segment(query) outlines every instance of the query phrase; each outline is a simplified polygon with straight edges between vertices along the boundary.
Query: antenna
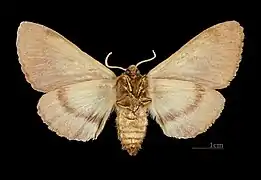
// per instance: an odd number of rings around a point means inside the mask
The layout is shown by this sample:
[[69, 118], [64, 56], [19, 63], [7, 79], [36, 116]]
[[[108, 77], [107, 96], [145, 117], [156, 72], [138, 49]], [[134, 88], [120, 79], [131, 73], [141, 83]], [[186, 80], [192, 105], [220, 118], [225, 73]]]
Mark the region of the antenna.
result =
[[126, 69], [118, 66], [112, 66], [108, 65], [108, 60], [109, 56], [113, 53], [111, 52], [106, 56], [105, 61], [105, 65], [109, 68], [113, 68], [120, 69], [124, 71], [126, 71]]
[[137, 68], [140, 64], [154, 60], [156, 58], [156, 54], [154, 50], [152, 50], [152, 51], [154, 55], [152, 58], [141, 61], [140, 62], [136, 64], [136, 66]]

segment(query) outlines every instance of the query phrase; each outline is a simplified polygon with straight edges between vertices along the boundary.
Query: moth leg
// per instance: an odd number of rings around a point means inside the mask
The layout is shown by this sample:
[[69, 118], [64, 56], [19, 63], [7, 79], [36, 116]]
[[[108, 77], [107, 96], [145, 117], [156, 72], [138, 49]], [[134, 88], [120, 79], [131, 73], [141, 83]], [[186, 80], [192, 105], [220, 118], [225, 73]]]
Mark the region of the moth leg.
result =
[[120, 107], [126, 109], [127, 109], [133, 112], [134, 115], [135, 113], [139, 108], [141, 103], [137, 98], [133, 97], [135, 98], [133, 98], [128, 95], [128, 93], [125, 93], [121, 98], [116, 101], [116, 104]]
[[148, 105], [150, 102], [151, 104], [152, 99], [149, 97], [148, 96], [147, 90], [148, 86], [147, 77], [145, 76], [144, 75], [140, 81], [140, 83], [139, 88], [137, 93], [139, 98], [139, 100], [143, 106]]
[[123, 77], [122, 75], [123, 85], [123, 86], [125, 89], [126, 90], [129, 92], [132, 92], [133, 91], [131, 86], [130, 79], [128, 76], [124, 75]]
[[139, 99], [139, 100], [143, 106], [145, 106], [152, 102], [152, 99], [149, 97], [143, 97]]
[[[122, 89], [127, 92], [130, 97], [135, 98], [135, 97], [132, 92], [133, 90], [131, 84], [130, 79], [127, 75], [123, 75], [118, 79], [117, 84], [119, 89]], [[124, 92], [120, 92], [123, 94], [124, 94]]]
[[130, 106], [129, 94], [128, 93], [124, 93], [116, 102], [117, 105], [123, 108], [128, 108], [126, 107]]
[[131, 102], [132, 102], [134, 98], [136, 99], [132, 92], [132, 90], [133, 90], [131, 86], [130, 79], [128, 76], [124, 75], [121, 75], [117, 81], [117, 97], [116, 104], [120, 107], [125, 108], [129, 108], [131, 106]]

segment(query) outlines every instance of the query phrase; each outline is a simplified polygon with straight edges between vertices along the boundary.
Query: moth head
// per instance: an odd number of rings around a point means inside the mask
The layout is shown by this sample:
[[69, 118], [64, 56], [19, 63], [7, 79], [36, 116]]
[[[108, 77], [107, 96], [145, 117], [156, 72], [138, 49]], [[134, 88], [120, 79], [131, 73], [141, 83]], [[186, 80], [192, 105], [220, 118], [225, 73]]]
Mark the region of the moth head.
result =
[[129, 77], [133, 79], [140, 75], [140, 71], [138, 69], [136, 65], [130, 65], [126, 70], [125, 72]]

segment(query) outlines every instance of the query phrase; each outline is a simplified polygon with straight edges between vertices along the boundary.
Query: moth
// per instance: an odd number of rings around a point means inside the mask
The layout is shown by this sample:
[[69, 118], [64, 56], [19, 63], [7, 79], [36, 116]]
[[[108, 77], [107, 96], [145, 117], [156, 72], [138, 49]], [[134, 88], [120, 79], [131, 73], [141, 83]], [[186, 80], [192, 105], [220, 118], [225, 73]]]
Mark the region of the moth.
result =
[[[244, 35], [243, 28], [237, 21], [228, 21], [214, 25], [203, 31], [188, 42], [177, 51], [143, 76], [138, 69], [139, 64], [150, 61], [156, 57], [155, 51], [153, 58], [142, 61], [135, 65], [131, 65], [126, 69], [120, 67], [108, 65], [108, 58], [111, 53], [105, 58], [105, 66], [81, 50], [77, 46], [55, 31], [40, 24], [23, 21], [18, 27], [16, 44], [20, 65], [26, 79], [36, 91], [44, 93], [37, 105], [38, 114], [47, 126], [58, 135], [68, 139], [87, 142], [98, 138], [104, 127], [111, 113], [115, 111], [117, 116], [116, 121], [117, 133], [123, 149], [127, 151], [129, 155], [135, 156], [141, 148], [147, 129], [149, 115], [157, 122], [166, 136], [181, 139], [193, 138], [202, 133], [206, 132], [219, 117], [225, 105], [225, 98], [217, 91], [227, 87], [236, 75], [242, 55]], [[116, 76], [109, 68], [119, 68], [124, 71], [120, 76]]]

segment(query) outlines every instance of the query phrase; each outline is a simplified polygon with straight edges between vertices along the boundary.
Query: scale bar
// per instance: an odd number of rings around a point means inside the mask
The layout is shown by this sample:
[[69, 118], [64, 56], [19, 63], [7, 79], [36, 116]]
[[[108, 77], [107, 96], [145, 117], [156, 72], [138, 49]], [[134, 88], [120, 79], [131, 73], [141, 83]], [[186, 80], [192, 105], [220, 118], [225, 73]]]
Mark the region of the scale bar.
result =
[[192, 147], [192, 149], [206, 149], [210, 150], [208, 149], [215, 150], [224, 150], [224, 148], [218, 148], [204, 147]]

